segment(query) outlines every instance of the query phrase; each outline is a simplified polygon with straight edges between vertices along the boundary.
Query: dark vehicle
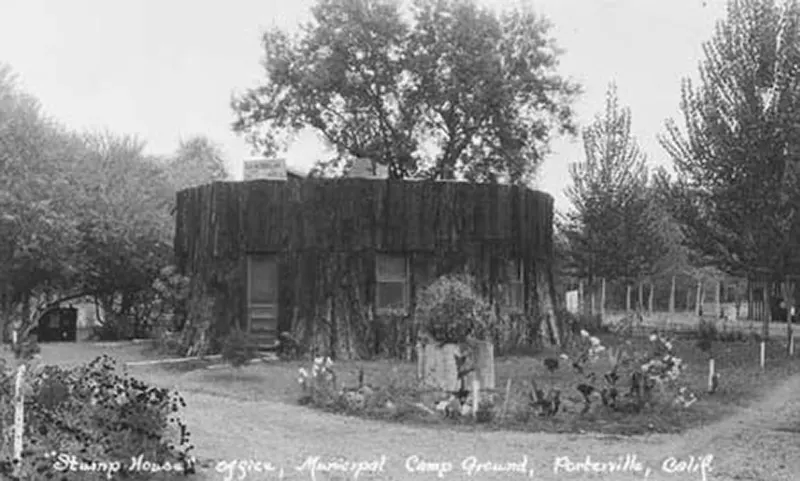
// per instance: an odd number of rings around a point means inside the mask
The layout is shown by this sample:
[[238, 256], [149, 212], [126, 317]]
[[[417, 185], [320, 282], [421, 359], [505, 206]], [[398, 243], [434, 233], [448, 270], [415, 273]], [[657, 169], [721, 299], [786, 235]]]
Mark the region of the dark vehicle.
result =
[[69, 307], [53, 307], [44, 312], [39, 319], [37, 331], [38, 342], [75, 342], [77, 339], [77, 316], [78, 310], [71, 306]]

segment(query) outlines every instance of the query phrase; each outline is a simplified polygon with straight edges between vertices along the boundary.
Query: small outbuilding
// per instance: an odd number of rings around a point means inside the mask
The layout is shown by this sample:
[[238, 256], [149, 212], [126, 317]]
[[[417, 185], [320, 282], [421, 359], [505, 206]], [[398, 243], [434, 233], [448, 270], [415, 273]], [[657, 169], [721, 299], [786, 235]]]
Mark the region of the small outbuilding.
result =
[[429, 181], [410, 181], [356, 178], [315, 179], [290, 176], [285, 180], [255, 180], [243, 182], [217, 182], [180, 191], [177, 197], [174, 251], [180, 271], [192, 279], [188, 321], [184, 332], [197, 353], [213, 347], [236, 325], [264, 348], [274, 347], [280, 333], [288, 332], [308, 350], [345, 358], [364, 358], [379, 354], [402, 356], [411, 351], [417, 338], [413, 320], [416, 292], [441, 275], [458, 272], [471, 274], [477, 279], [484, 294], [495, 304], [505, 322], [496, 334], [499, 352], [506, 346], [559, 342], [553, 273], [553, 200], [550, 195], [519, 186]]

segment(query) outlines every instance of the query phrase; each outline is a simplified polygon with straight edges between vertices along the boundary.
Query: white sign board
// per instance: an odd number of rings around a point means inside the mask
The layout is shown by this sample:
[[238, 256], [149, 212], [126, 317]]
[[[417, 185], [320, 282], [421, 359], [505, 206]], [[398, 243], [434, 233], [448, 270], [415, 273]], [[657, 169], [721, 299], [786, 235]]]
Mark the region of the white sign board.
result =
[[287, 179], [287, 173], [286, 160], [282, 158], [275, 158], [271, 159], [261, 158], [255, 159], [248, 159], [244, 161], [244, 180], [285, 180]]

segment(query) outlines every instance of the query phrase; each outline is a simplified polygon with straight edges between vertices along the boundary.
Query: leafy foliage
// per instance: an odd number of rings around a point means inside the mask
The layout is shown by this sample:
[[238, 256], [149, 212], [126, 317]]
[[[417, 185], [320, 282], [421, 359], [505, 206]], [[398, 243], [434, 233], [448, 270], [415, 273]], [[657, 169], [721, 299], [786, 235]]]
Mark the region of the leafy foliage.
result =
[[[193, 460], [189, 454], [193, 448], [189, 442], [189, 433], [178, 412], [185, 404], [178, 393], [154, 387], [127, 375], [118, 373], [113, 359], [103, 355], [88, 364], [69, 369], [53, 366], [40, 367], [29, 380], [26, 389], [24, 446], [20, 479], [30, 480], [59, 479], [106, 479], [107, 472], [68, 471], [60, 472], [55, 468], [53, 453], [64, 456], [74, 456], [78, 461], [90, 464], [103, 461], [130, 464], [132, 459], [141, 455], [150, 463], [178, 465], [186, 472], [193, 471]], [[10, 427], [14, 409], [12, 404], [14, 384], [13, 370], [4, 369], [0, 381], [3, 404], [3, 427]], [[9, 443], [5, 443], [0, 462], [0, 471], [6, 479], [16, 479], [11, 476], [13, 465], [10, 459]], [[119, 475], [128, 474], [134, 479], [154, 479], [154, 473], [120, 471]]]
[[221, 354], [223, 359], [235, 367], [240, 367], [244, 365], [249, 361], [257, 357], [257, 347], [252, 341], [246, 332], [240, 329], [232, 329], [224, 341]]
[[167, 175], [174, 189], [179, 190], [215, 181], [227, 180], [229, 177], [222, 154], [219, 147], [206, 137], [198, 135], [181, 141], [176, 153], [168, 161], [166, 167]]
[[573, 131], [571, 103], [579, 88], [555, 73], [560, 52], [548, 35], [549, 23], [528, 9], [508, 10], [499, 15], [471, 0], [414, 1], [409, 15], [404, 15], [399, 1], [319, 0], [312, 9], [313, 21], [303, 27], [298, 37], [273, 28], [264, 35], [266, 82], [231, 102], [238, 117], [233, 129], [246, 135], [257, 151], [271, 155], [284, 146], [291, 133], [310, 126], [338, 151], [329, 164], [340, 164], [354, 158], [368, 158], [388, 167], [390, 178], [421, 176], [438, 179], [452, 179], [459, 175], [471, 180], [491, 180], [503, 175], [513, 182], [526, 181], [543, 159], [552, 130]]
[[418, 293], [415, 317], [417, 324], [438, 343], [465, 343], [469, 337], [483, 338], [487, 335], [496, 317], [494, 311], [489, 303], [483, 299], [474, 286], [474, 279], [464, 276], [443, 276]]
[[147, 335], [156, 294], [152, 287], [162, 267], [171, 263], [173, 226], [170, 210], [173, 206], [176, 189], [224, 178], [224, 163], [217, 147], [201, 136], [183, 142], [175, 155], [165, 161], [144, 154], [144, 143], [133, 137], [106, 132], [80, 133], [69, 131], [45, 116], [36, 100], [19, 89], [9, 67], [0, 67], [0, 180], [0, 254], [4, 259], [0, 272], [0, 283], [6, 308], [25, 306], [30, 297], [45, 292], [56, 296], [82, 294], [94, 297], [106, 315], [98, 335], [108, 339]]
[[797, 75], [800, 58], [797, 46], [800, 41], [800, 6], [793, 0], [781, 3], [762, 0], [738, 0], [729, 2], [726, 18], [719, 23], [712, 39], [704, 45], [705, 58], [700, 67], [700, 85], [685, 80], [682, 87], [683, 132], [674, 121], [667, 122], [667, 131], [661, 141], [675, 163], [678, 177], [673, 187], [675, 213], [686, 226], [687, 241], [710, 262], [731, 273], [746, 273], [756, 269], [767, 269], [779, 277], [796, 259], [800, 229], [797, 213], [800, 197], [797, 178], [800, 147], [799, 125], [800, 79]]
[[612, 84], [608, 90], [605, 111], [582, 133], [586, 160], [570, 165], [572, 184], [565, 192], [572, 203], [573, 209], [562, 222], [564, 247], [574, 273], [579, 277], [621, 279], [632, 280], [654, 274], [662, 260], [671, 252], [679, 249], [678, 231], [671, 219], [660, 207], [656, 193], [648, 184], [648, 171], [645, 158], [631, 134], [631, 111], [619, 105], [616, 86]]

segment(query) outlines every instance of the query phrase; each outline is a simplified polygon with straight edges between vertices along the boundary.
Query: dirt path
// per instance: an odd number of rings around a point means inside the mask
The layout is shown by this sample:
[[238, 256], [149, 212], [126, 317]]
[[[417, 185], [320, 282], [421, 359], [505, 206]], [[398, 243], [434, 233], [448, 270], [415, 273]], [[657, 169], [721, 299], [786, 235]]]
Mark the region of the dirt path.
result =
[[[353, 462], [376, 461], [377, 475], [365, 470], [357, 478], [363, 480], [523, 480], [670, 480], [679, 481], [726, 480], [787, 481], [800, 479], [800, 376], [795, 376], [759, 402], [722, 422], [681, 435], [655, 435], [631, 438], [591, 435], [566, 435], [438, 430], [369, 421], [323, 413], [301, 407], [272, 402], [248, 402], [200, 393], [173, 384], [183, 392], [188, 404], [186, 415], [199, 458], [230, 461], [253, 460], [272, 463], [276, 469], [283, 468], [285, 480], [354, 480], [353, 473], [317, 471], [315, 475], [297, 469], [310, 457], [319, 456], [324, 463], [338, 458]], [[556, 464], [581, 463], [589, 456], [592, 462], [617, 461], [627, 455], [636, 456], [636, 461], [618, 473], [556, 470]], [[525, 468], [525, 474], [516, 472], [480, 472], [469, 475], [462, 467], [462, 461], [474, 455], [479, 463], [492, 462], [500, 467], [514, 461]], [[202, 480], [281, 480], [277, 471], [270, 474], [238, 471], [231, 477], [215, 470], [214, 463], [200, 475]], [[669, 456], [687, 462], [695, 458], [687, 471], [666, 472], [662, 463]], [[714, 456], [704, 475], [700, 460], [707, 456]], [[428, 472], [420, 472], [421, 465], [412, 456], [427, 463]], [[445, 470], [449, 461], [452, 470], [438, 475], [437, 470]], [[379, 466], [380, 457], [385, 455], [385, 462]]]

